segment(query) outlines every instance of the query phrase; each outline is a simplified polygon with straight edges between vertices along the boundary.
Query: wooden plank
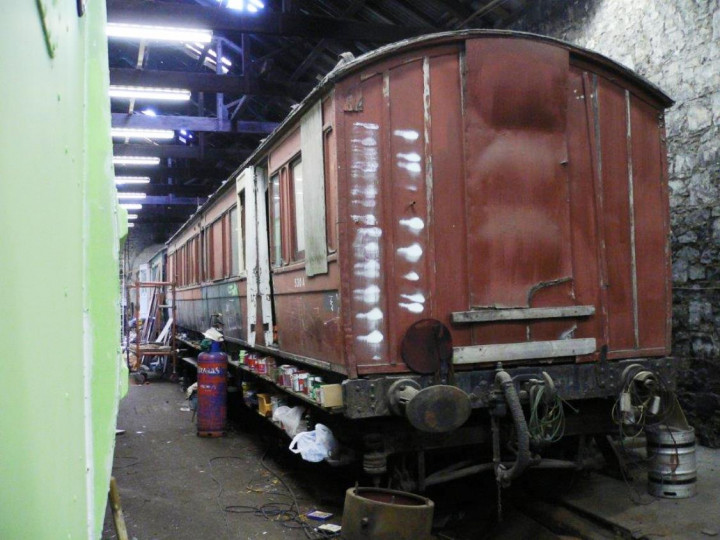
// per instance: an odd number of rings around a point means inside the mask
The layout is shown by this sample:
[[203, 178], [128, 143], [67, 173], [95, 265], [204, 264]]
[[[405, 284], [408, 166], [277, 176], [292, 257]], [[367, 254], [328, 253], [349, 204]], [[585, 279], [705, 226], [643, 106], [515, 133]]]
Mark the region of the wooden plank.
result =
[[238, 177], [236, 181], [236, 189], [238, 200], [241, 191], [245, 189], [245, 200], [246, 204], [245, 221], [246, 245], [245, 260], [247, 295], [247, 341], [251, 347], [255, 344], [256, 335], [255, 331], [257, 308], [257, 301], [258, 285], [256, 267], [257, 269], [257, 251], [256, 232], [257, 228], [255, 194], [256, 186], [254, 168], [248, 166]]
[[129, 540], [129, 538], [123, 513], [121, 503], [120, 496], [115, 477], [111, 477], [110, 482], [109, 495], [113, 516], [116, 533], [119, 540]]
[[307, 275], [311, 276], [328, 273], [325, 192], [323, 140], [322, 103], [319, 99], [304, 116], [301, 121], [301, 148], [304, 196], [303, 194], [305, 246], [305, 266]]
[[268, 191], [268, 183], [267, 172], [263, 169], [257, 169], [255, 185], [257, 222], [256, 232], [258, 241], [257, 251], [258, 261], [259, 292], [261, 297], [262, 321], [264, 332], [264, 344], [269, 345], [273, 344], [274, 325], [272, 311], [272, 293], [270, 281], [270, 261], [266, 198]]
[[505, 321], [564, 318], [575, 317], [585, 317], [595, 314], [595, 306], [568, 306], [566, 307], [534, 308], [485, 309], [480, 309], [468, 311], [452, 313], [452, 322], [457, 323], [473, 323], [482, 322]]
[[453, 364], [467, 364], [497, 362], [564, 357], [590, 354], [596, 351], [596, 338], [583, 338], [579, 339], [503, 344], [484, 345], [454, 348]]

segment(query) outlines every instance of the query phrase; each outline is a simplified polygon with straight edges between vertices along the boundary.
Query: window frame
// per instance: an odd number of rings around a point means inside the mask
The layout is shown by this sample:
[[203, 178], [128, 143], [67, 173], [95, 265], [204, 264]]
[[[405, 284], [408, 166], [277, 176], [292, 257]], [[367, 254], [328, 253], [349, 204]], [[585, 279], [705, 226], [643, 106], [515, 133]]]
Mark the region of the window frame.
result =
[[[294, 169], [302, 166], [302, 157], [301, 152], [297, 152], [292, 157], [269, 174], [268, 189], [268, 217], [271, 267], [278, 268], [298, 263], [305, 261], [305, 250], [298, 250], [297, 231], [298, 232], [295, 184], [293, 174]], [[274, 186], [276, 179], [279, 198], [279, 212], [273, 199], [275, 190]], [[304, 210], [303, 212], [303, 228], [304, 226]], [[278, 231], [279, 233], [279, 247], [278, 244]], [[279, 218], [279, 223], [274, 222]]]

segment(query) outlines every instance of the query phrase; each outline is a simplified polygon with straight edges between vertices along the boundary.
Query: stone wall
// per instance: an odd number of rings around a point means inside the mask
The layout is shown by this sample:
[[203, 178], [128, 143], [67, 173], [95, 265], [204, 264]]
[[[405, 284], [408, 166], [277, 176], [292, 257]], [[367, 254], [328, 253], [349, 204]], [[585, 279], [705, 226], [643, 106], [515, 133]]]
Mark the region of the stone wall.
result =
[[716, 0], [658, 0], [641, 2], [633, 0], [532, 0], [522, 18], [515, 22], [512, 29], [552, 36], [601, 53], [624, 64], [660, 87], [677, 102], [666, 114], [670, 178], [674, 300], [673, 313], [673, 353], [684, 360], [687, 368], [681, 372], [681, 399], [704, 444], [720, 447], [720, 273], [720, 83], [720, 3]]

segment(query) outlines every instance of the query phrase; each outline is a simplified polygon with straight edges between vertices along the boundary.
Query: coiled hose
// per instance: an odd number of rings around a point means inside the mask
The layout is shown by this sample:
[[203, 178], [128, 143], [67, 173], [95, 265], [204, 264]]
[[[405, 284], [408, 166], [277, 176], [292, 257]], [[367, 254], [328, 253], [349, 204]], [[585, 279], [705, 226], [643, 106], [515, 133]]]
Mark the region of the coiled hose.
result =
[[506, 371], [501, 370], [496, 373], [495, 383], [501, 386], [506, 401], [510, 410], [517, 433], [517, 456], [515, 461], [509, 469], [504, 464], [499, 464], [496, 469], [496, 477], [499, 483], [504, 487], [508, 487], [513, 479], [520, 475], [532, 462], [529, 444], [530, 444], [530, 437], [528, 427], [520, 401], [512, 379]]

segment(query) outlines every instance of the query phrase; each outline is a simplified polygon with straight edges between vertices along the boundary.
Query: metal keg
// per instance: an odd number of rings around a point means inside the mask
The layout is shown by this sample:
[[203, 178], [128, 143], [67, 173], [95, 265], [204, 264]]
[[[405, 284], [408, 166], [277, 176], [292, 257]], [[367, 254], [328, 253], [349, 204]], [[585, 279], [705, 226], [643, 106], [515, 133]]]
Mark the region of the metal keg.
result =
[[649, 461], [648, 476], [648, 491], [652, 496], [668, 498], [686, 498], [694, 496], [696, 492], [697, 470], [694, 428], [690, 427], [686, 429], [662, 425], [647, 428], [647, 452]]
[[342, 522], [342, 532], [344, 540], [430, 540], [434, 508], [434, 504], [430, 499], [407, 492], [370, 487], [356, 487], [347, 489]]

